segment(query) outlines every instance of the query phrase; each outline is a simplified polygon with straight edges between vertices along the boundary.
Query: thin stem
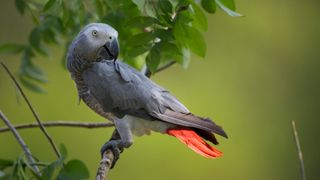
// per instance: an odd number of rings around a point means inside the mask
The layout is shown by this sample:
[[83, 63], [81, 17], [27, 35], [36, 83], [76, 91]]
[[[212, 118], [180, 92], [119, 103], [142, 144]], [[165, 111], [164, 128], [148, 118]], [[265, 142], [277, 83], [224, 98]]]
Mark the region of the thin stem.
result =
[[295, 121], [292, 121], [293, 134], [294, 134], [295, 141], [296, 147], [298, 154], [300, 164], [301, 180], [306, 180], [306, 177], [304, 164], [303, 155], [299, 139], [298, 134], [295, 123]]
[[45, 135], [52, 147], [58, 158], [60, 157], [60, 154], [58, 149], [53, 140], [48, 133], [42, 124], [38, 115], [32, 106], [30, 102], [23, 91], [19, 84], [13, 75], [4, 63], [1, 62], [1, 64], [12, 80], [15, 84], [21, 94], [26, 102], [37, 122], [38, 123], [41, 130]]
[[[159, 67], [156, 71], [156, 73], [160, 72], [168, 68], [176, 63], [176, 61], [172, 61], [166, 64], [161, 67]], [[148, 69], [150, 68], [144, 67], [141, 72], [142, 72], [146, 75], [144, 76], [150, 77], [152, 74], [150, 70]]]
[[[54, 121], [52, 122], [42, 122], [43, 126], [48, 127], [70, 127], [89, 128], [99, 128], [112, 127], [115, 125], [112, 123], [89, 123], [77, 122], [59, 121]], [[15, 125], [15, 129], [26, 129], [39, 127], [39, 124], [37, 123], [31, 123], [27, 124], [23, 124]], [[0, 133], [10, 131], [10, 129], [6, 127], [0, 127]]]
[[168, 63], [167, 64], [162, 66], [163, 67], [158, 68], [156, 72], [157, 72], [157, 73], [162, 71], [168, 68], [176, 63], [176, 61], [172, 61]]
[[35, 160], [34, 160], [30, 150], [18, 132], [15, 128], [10, 122], [4, 114], [0, 110], [0, 117], [8, 127], [13, 134], [16, 139], [22, 148], [24, 152], [28, 162], [31, 166], [35, 172], [38, 176], [41, 176], [40, 170], [36, 164]]

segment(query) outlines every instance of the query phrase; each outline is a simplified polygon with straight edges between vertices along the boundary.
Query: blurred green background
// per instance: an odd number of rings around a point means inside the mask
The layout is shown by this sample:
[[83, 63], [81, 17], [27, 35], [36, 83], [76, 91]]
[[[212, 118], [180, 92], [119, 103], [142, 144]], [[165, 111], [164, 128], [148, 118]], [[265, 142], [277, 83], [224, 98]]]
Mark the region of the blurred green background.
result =
[[[243, 18], [233, 18], [220, 11], [216, 14], [209, 16], [209, 31], [205, 34], [207, 45], [207, 57], [203, 59], [193, 56], [188, 70], [177, 65], [156, 75], [152, 79], [175, 94], [193, 113], [212, 118], [227, 131], [230, 139], [226, 140], [221, 138], [218, 148], [226, 154], [221, 158], [214, 160], [204, 158], [188, 149], [174, 138], [156, 133], [136, 139], [134, 145], [123, 153], [116, 167], [109, 175], [110, 179], [220, 179], [224, 180], [243, 179], [259, 179], [263, 180], [276, 179], [300, 180], [298, 160], [291, 127], [291, 121], [296, 120], [305, 160], [305, 166], [308, 179], [319, 179], [318, 171], [320, 167], [320, 124], [319, 120], [320, 114], [320, 34], [320, 2], [315, 0], [267, 1], [255, 1], [243, 0], [237, 2], [238, 11], [247, 16]], [[75, 86], [67, 71], [61, 67], [60, 60], [63, 52], [61, 47], [53, 47], [49, 60], [37, 57], [36, 61], [47, 71], [50, 82], [46, 84], [47, 94], [39, 94], [25, 90], [43, 121], [63, 120], [93, 122], [104, 122], [105, 120], [94, 113], [82, 103], [79, 106]], [[50, 128], [49, 132], [58, 144], [64, 143], [68, 150], [68, 159], [78, 158], [84, 161], [90, 170], [91, 177], [94, 176], [100, 158], [99, 149], [112, 133], [112, 129], [94, 129]], [[27, 16], [20, 16], [14, 7], [14, 1], [1, 1], [0, 10], [0, 43], [27, 41], [27, 36], [32, 27], [31, 17]], [[35, 121], [23, 100], [17, 103], [15, 89], [5, 72], [0, 69], [0, 108], [14, 124]], [[35, 156], [44, 161], [53, 161], [55, 156], [48, 143], [38, 128], [30, 130], [20, 130], [21, 134]], [[0, 158], [15, 159], [22, 151], [11, 133], [0, 133]], [[17, 72], [21, 57], [1, 55], [1, 59], [15, 72]], [[0, 121], [0, 126], [5, 125]]]

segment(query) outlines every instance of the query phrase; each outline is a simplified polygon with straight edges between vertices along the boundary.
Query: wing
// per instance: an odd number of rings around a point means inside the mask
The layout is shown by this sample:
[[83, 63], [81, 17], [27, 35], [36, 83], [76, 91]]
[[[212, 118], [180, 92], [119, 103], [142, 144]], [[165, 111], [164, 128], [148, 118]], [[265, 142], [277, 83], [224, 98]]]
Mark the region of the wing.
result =
[[120, 63], [113, 63], [113, 61], [103, 61], [98, 63], [94, 63], [91, 67], [84, 71], [83, 76], [85, 82], [90, 92], [97, 100], [101, 105], [106, 112], [111, 112], [120, 117], [125, 115], [127, 111], [137, 112], [142, 110], [147, 99], [151, 95], [141, 86], [144, 84], [145, 89], [149, 85], [142, 82], [142, 80], [134, 75], [130, 75], [126, 74], [121, 75], [119, 71], [118, 64]]
[[93, 96], [96, 98], [106, 112], [111, 112], [120, 118], [127, 114], [151, 120], [162, 120], [174, 124], [183, 126], [192, 127], [216, 133], [226, 137], [226, 135], [220, 126], [218, 126], [209, 120], [198, 117], [191, 114], [188, 109], [166, 90], [154, 83], [148, 78], [133, 68], [119, 61], [114, 62], [112, 61], [102, 61], [98, 63], [95, 63], [83, 73], [84, 80]]

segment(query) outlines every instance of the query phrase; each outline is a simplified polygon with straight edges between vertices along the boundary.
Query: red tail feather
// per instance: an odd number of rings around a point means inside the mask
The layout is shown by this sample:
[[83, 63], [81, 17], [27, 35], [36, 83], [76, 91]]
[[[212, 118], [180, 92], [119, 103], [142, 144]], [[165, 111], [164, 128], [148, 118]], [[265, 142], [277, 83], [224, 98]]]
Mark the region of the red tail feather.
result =
[[197, 153], [205, 157], [210, 158], [216, 158], [222, 156], [223, 154], [222, 152], [218, 150], [211, 146], [202, 139], [197, 133], [190, 129], [168, 129], [166, 133], [177, 138], [183, 143], [185, 144], [191, 149]]

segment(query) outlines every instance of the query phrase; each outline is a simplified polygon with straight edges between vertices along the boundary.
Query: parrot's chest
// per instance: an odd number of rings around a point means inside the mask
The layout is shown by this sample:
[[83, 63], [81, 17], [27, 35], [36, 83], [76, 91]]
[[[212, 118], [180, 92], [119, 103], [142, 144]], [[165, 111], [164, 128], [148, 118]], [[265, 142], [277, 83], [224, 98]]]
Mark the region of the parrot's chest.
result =
[[77, 74], [73, 74], [73, 79], [75, 82], [77, 87], [79, 99], [79, 101], [81, 100], [89, 107], [94, 111], [103, 117], [106, 118], [111, 121], [113, 120], [113, 115], [110, 113], [104, 111], [102, 107], [90, 92], [89, 87], [88, 89], [87, 85], [84, 80], [81, 73], [75, 73]]

